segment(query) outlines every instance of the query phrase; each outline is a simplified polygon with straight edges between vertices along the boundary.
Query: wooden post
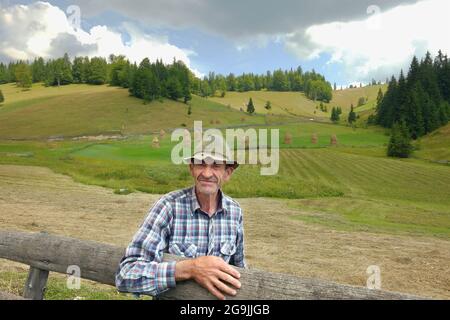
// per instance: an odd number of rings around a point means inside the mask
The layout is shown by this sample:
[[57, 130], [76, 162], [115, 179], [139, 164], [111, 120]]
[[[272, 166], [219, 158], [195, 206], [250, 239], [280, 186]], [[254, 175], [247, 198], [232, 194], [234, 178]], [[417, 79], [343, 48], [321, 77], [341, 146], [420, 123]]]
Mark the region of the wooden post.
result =
[[30, 269], [27, 280], [25, 285], [24, 294], [24, 299], [39, 300], [44, 300], [47, 282], [49, 274], [49, 271], [39, 269], [34, 267], [30, 267]]

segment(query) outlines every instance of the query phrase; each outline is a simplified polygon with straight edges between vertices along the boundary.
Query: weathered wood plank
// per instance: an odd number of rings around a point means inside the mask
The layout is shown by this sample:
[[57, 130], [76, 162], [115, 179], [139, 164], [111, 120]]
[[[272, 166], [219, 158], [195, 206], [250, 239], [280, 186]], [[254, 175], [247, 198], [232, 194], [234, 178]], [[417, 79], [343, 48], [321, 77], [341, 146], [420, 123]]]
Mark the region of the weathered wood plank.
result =
[[[26, 264], [39, 269], [66, 274], [69, 266], [80, 266], [82, 278], [114, 286], [115, 282], [115, 273], [126, 249], [104, 244], [88, 241], [84, 241], [46, 234], [35, 234], [0, 231], [0, 258], [6, 259]], [[406, 294], [366, 289], [368, 288], [336, 284], [330, 282], [312, 279], [306, 279], [288, 275], [278, 274], [251, 269], [247, 270], [238, 269], [242, 276], [241, 280], [242, 288], [234, 299], [247, 300], [295, 300], [310, 299], [314, 300], [325, 299], [423, 299], [420, 297]], [[177, 284], [177, 289], [168, 291], [160, 297], [161, 299], [194, 300], [207, 300], [213, 298], [208, 292], [192, 281]], [[164, 261], [180, 261], [179, 257], [165, 255]]]
[[49, 270], [42, 270], [31, 266], [29, 272], [26, 282], [24, 290], [24, 298], [34, 300], [43, 300], [44, 298], [49, 274]]

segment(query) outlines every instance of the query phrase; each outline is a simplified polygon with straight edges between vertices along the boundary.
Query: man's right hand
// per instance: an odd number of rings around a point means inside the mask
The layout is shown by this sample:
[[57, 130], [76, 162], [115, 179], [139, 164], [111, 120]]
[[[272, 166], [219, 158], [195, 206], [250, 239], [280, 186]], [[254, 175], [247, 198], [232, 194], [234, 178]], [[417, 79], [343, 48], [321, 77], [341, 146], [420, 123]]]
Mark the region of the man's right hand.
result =
[[240, 273], [222, 259], [218, 257], [208, 256], [204, 257], [200, 257], [194, 260], [189, 260], [178, 262], [176, 266], [176, 271], [175, 273], [176, 281], [194, 280], [216, 297], [221, 300], [225, 300], [225, 295], [234, 296], [238, 293], [236, 290], [241, 288], [240, 277]]

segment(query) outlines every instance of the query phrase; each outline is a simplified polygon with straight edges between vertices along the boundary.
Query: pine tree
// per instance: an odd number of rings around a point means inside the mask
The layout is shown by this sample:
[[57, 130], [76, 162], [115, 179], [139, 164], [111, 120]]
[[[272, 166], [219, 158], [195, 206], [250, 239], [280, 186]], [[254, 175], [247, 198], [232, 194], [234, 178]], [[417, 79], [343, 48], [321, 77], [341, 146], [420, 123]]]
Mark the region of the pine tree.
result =
[[247, 114], [248, 112], [251, 116], [254, 112], [255, 114], [255, 109], [252, 98], [251, 97], [247, 106]]
[[412, 61], [410, 67], [407, 78], [407, 85], [409, 89], [413, 88], [415, 84], [419, 81], [420, 81], [420, 67], [419, 62], [416, 56], [414, 56]]
[[6, 65], [0, 62], [0, 84], [5, 84], [9, 82], [9, 74], [8, 69]]
[[267, 101], [265, 107], [266, 110], [271, 110], [272, 109], [272, 105], [270, 101]]
[[40, 57], [36, 59], [35, 59], [31, 66], [32, 75], [33, 83], [41, 82], [45, 81], [45, 71], [46, 73], [45, 66], [44, 58]]
[[396, 102], [393, 106], [393, 114], [392, 119], [393, 123], [403, 121], [401, 120], [405, 118], [406, 112], [406, 105], [407, 101], [408, 91], [406, 80], [403, 73], [402, 69], [398, 80], [397, 93], [396, 91], [397, 97]]
[[348, 117], [348, 123], [351, 125], [353, 125], [354, 122], [356, 122], [356, 113], [354, 111], [354, 107], [352, 103], [351, 108], [351, 110]]
[[411, 137], [415, 140], [424, 135], [425, 133], [425, 126], [423, 114], [424, 92], [420, 82], [417, 82], [412, 89], [407, 99], [407, 108], [405, 117], [406, 119], [411, 133]]
[[5, 100], [2, 90], [0, 90], [0, 104], [2, 104]]
[[409, 158], [413, 151], [413, 147], [411, 143], [411, 140], [408, 129], [405, 122], [401, 121], [400, 123], [395, 123], [393, 126], [390, 141], [388, 147], [388, 157]]
[[107, 82], [108, 74], [107, 61], [103, 58], [97, 57], [93, 57], [90, 61], [89, 65], [87, 69], [87, 83], [97, 85], [101, 85], [106, 83]]
[[377, 98], [377, 102], [376, 109], [378, 113], [379, 109], [379, 108], [381, 104], [384, 97], [382, 89], [380, 88], [378, 92]]
[[86, 81], [86, 70], [85, 59], [81, 57], [75, 57], [72, 68], [73, 83], [85, 83]]
[[166, 83], [166, 90], [169, 98], [176, 101], [177, 100], [183, 97], [183, 94], [182, 87], [178, 79], [174, 77], [172, 77], [168, 79]]
[[32, 78], [31, 69], [27, 63], [21, 62], [23, 63], [19, 63], [15, 69], [15, 77], [17, 85], [17, 86], [22, 88], [27, 89], [32, 87]]
[[378, 108], [376, 123], [386, 128], [391, 128], [394, 122], [393, 117], [393, 111], [397, 102], [397, 80], [393, 75], [389, 84], [388, 89]]
[[331, 116], [331, 121], [335, 123], [339, 122], [340, 120], [339, 106], [338, 108], [333, 107], [332, 109]]

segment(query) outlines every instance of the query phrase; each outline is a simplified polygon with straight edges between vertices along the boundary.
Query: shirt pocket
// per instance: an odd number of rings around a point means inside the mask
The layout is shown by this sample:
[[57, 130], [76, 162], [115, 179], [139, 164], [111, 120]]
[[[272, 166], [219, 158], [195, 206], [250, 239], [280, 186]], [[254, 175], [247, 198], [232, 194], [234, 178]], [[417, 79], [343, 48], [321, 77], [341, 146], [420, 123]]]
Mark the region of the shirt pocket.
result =
[[198, 247], [195, 244], [186, 242], [184, 243], [179, 243], [175, 242], [177, 243], [172, 243], [169, 247], [169, 253], [177, 256], [189, 258], [196, 258], [197, 256]]
[[237, 248], [236, 243], [233, 241], [225, 241], [221, 243], [220, 252], [220, 256], [228, 263], [230, 262], [231, 258], [235, 255]]

